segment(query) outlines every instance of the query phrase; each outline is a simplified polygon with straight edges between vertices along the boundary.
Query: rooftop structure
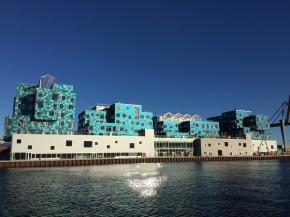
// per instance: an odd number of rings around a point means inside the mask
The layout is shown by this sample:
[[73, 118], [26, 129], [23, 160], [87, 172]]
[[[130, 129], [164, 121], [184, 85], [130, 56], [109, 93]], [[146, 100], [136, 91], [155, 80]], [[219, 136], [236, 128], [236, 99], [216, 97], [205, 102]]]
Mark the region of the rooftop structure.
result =
[[179, 113], [173, 114], [169, 112], [167, 113], [166, 113], [162, 115], [158, 116], [159, 117], [159, 121], [175, 121], [179, 122], [186, 121], [197, 121], [201, 120], [200, 116], [199, 116], [195, 114], [196, 115], [185, 114], [183, 115]]

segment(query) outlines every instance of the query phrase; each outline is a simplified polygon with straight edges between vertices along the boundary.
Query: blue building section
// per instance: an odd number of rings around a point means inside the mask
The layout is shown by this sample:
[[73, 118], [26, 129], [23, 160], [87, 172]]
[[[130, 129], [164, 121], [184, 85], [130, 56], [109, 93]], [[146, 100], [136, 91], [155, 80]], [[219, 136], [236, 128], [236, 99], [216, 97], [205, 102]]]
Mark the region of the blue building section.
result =
[[6, 141], [10, 141], [13, 134], [72, 134], [74, 130], [74, 124], [76, 95], [74, 92], [72, 85], [56, 84], [54, 78], [48, 75], [45, 76], [41, 77], [39, 84], [27, 84], [21, 83], [17, 85], [17, 92], [14, 101], [12, 115], [8, 116], [5, 120], [4, 138]]
[[219, 137], [219, 130], [220, 132], [219, 124], [218, 122], [208, 121], [188, 121], [180, 123], [179, 127], [181, 132], [186, 133], [190, 134], [189, 135], [197, 137], [197, 136], [204, 137]]
[[197, 121], [192, 120], [190, 121], [172, 121], [168, 120], [158, 121], [158, 117], [154, 117], [154, 125], [155, 135], [159, 136], [174, 137], [219, 137], [219, 124], [218, 122], [208, 121], [201, 121], [203, 120]]
[[141, 130], [153, 128], [152, 117], [153, 119], [153, 113], [143, 111], [141, 105], [128, 104], [120, 103], [116, 103], [103, 109], [99, 110], [95, 108], [88, 110], [86, 110], [79, 114], [78, 131], [85, 134], [98, 135], [125, 135], [132, 136], [139, 135]]
[[226, 137], [245, 137], [245, 134], [249, 133], [252, 135], [252, 139], [258, 139], [256, 140], [267, 139], [273, 139], [269, 127], [269, 120], [268, 116], [262, 115], [253, 115], [251, 111], [239, 110], [234, 110], [232, 111], [222, 113], [222, 115], [214, 117], [208, 118], [208, 120], [219, 122], [220, 128], [220, 132], [221, 136]]

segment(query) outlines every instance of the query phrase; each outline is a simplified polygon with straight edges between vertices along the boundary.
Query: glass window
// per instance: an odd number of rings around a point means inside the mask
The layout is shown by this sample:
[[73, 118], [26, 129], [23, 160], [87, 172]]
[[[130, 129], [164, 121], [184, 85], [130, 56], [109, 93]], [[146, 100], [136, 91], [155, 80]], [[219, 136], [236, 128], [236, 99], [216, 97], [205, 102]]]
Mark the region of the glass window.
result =
[[55, 146], [50, 146], [50, 150], [55, 150]]
[[72, 140], [66, 140], [66, 146], [72, 146]]
[[225, 146], [228, 146], [228, 142], [225, 142]]
[[38, 101], [37, 104], [38, 108], [43, 108], [43, 101]]
[[92, 146], [92, 141], [84, 141], [84, 147], [87, 148], [91, 148]]
[[28, 149], [32, 149], [32, 145], [28, 145]]
[[58, 98], [58, 94], [52, 94], [52, 100], [57, 100]]
[[134, 143], [130, 143], [130, 147], [132, 150], [135, 146], [135, 144]]
[[21, 143], [21, 139], [17, 139], [17, 143], [20, 144]]
[[110, 145], [107, 145], [107, 149], [110, 149]]

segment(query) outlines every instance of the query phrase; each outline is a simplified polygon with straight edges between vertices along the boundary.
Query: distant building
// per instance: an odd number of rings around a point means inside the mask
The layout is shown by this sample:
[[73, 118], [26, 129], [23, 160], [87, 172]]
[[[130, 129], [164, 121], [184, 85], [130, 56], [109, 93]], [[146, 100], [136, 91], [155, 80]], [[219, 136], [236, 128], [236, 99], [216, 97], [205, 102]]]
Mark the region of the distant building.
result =
[[170, 137], [219, 137], [219, 126], [218, 122], [208, 121], [202, 121], [199, 115], [192, 115], [186, 114], [186, 115], [166, 113], [166, 114], [153, 118], [155, 134], [159, 136]]
[[17, 85], [17, 92], [14, 100], [13, 111], [12, 115], [5, 118], [4, 135], [5, 140], [11, 140], [11, 136], [16, 133], [19, 134], [69, 134], [73, 133], [74, 125], [75, 109], [76, 95], [73, 90], [73, 86], [70, 85], [56, 84], [54, 78], [50, 76], [43, 76], [38, 85], [26, 84], [22, 83]]
[[142, 130], [149, 129], [153, 129], [153, 125], [152, 121], [153, 113], [143, 111], [141, 105], [119, 103], [115, 103], [109, 106], [107, 105], [98, 105], [91, 109], [86, 110], [79, 114], [78, 129], [79, 133], [94, 135], [122, 135], [135, 136], [141, 134]]

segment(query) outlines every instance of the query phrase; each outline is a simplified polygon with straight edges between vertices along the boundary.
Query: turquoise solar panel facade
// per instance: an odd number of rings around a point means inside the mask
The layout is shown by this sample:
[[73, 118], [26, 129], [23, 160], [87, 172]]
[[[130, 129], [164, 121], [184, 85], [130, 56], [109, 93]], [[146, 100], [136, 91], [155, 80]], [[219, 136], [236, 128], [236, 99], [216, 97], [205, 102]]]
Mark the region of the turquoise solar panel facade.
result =
[[253, 115], [251, 111], [239, 110], [232, 110], [234, 111], [225, 112], [220, 116], [209, 118], [207, 119], [210, 120], [219, 122], [220, 128], [220, 132], [222, 136], [240, 137], [244, 137], [246, 133], [250, 133], [252, 135], [252, 139], [263, 140], [272, 139], [272, 137], [269, 126], [269, 117], [264, 115]]
[[40, 85], [34, 85], [21, 83], [17, 85], [17, 92], [14, 100], [13, 111], [12, 115], [7, 117], [5, 122], [4, 137], [8, 140], [10, 139], [13, 133], [22, 134], [69, 134], [73, 133], [74, 127], [75, 108], [76, 96], [71, 85], [53, 84], [48, 88], [46, 87], [40, 87]]
[[85, 134], [98, 135], [125, 135], [132, 136], [139, 135], [140, 131], [146, 129], [152, 129], [153, 125], [152, 121], [153, 113], [143, 111], [141, 105], [129, 104], [119, 103], [115, 103], [101, 110], [94, 109], [86, 110], [79, 114], [78, 131]]

